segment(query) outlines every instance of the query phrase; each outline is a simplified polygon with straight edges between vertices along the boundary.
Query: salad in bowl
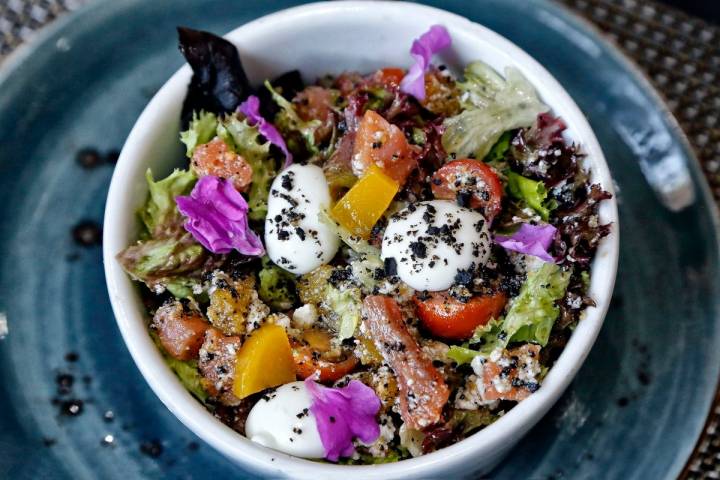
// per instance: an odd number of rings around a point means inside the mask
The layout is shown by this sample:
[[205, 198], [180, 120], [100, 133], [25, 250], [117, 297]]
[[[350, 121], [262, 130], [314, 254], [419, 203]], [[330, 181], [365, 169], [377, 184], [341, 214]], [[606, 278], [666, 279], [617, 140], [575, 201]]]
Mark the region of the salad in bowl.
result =
[[590, 177], [583, 148], [564, 136], [567, 125], [541, 100], [532, 84], [513, 66], [499, 72], [479, 60], [456, 72], [433, 60], [436, 53], [452, 48], [453, 38], [443, 25], [432, 25], [408, 47], [409, 70], [390, 65], [373, 71], [348, 71], [305, 80], [297, 70], [251, 85], [235, 45], [210, 33], [180, 27], [180, 48], [194, 72], [182, 108], [182, 140], [186, 154], [183, 167], [160, 179], [147, 170], [148, 197], [138, 212], [141, 227], [137, 240], [118, 253], [116, 259], [139, 287], [147, 313], [148, 332], [181, 382], [216, 418], [255, 443], [298, 457], [342, 464], [378, 464], [421, 456], [459, 442], [492, 424], [542, 388], [544, 380], [594, 299], [588, 293], [592, 263], [602, 239], [615, 227], [600, 220], [599, 207], [612, 196]]

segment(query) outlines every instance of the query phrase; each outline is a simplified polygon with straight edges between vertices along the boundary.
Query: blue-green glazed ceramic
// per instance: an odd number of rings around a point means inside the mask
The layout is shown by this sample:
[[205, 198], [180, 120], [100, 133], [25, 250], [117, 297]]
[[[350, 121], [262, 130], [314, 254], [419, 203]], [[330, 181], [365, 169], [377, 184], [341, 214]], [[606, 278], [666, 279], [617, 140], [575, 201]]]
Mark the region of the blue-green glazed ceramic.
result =
[[[248, 474], [198, 440], [157, 400], [136, 369], [115, 325], [105, 288], [99, 234], [93, 227], [101, 222], [112, 167], [112, 151], [120, 148], [135, 120], [153, 94], [183, 62], [176, 48], [175, 26], [181, 24], [223, 33], [262, 15], [300, 3], [280, 0], [177, 0], [173, 1], [103, 0], [61, 20], [3, 65], [0, 82], [0, 310], [7, 315], [10, 333], [0, 345], [0, 479], [250, 478]], [[615, 296], [600, 337], [578, 376], [559, 403], [490, 476], [498, 479], [592, 478], [617, 479], [673, 478], [681, 471], [703, 427], [720, 373], [720, 331], [718, 321], [720, 286], [716, 211], [696, 163], [680, 132], [651, 88], [618, 53], [586, 25], [555, 4], [540, 0], [435, 1], [425, 2], [465, 16], [504, 35], [536, 58], [563, 84], [587, 116], [601, 144], [618, 187], [622, 236], [620, 264]], [[696, 201], [678, 213], [665, 208], [645, 179], [657, 158], [672, 158], [674, 167], [686, 175]], [[76, 157], [82, 149], [90, 149], [81, 166]]]

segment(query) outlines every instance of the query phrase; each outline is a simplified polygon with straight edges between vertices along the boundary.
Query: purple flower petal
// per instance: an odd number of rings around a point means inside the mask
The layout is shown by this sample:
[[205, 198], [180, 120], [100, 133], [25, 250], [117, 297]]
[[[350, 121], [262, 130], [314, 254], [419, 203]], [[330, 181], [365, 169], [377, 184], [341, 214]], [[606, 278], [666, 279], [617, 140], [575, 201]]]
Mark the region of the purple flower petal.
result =
[[260, 101], [257, 96], [251, 95], [238, 107], [238, 111], [244, 114], [251, 126], [257, 126], [259, 132], [270, 142], [281, 150], [285, 156], [284, 169], [292, 163], [293, 158], [286, 145], [283, 138], [274, 125], [268, 122], [259, 113]]
[[555, 262], [555, 259], [549, 254], [548, 250], [553, 241], [557, 230], [554, 226], [548, 224], [542, 225], [535, 225], [523, 223], [517, 231], [510, 236], [495, 235], [495, 242], [508, 250], [535, 256], [547, 262]]
[[234, 249], [246, 255], [261, 256], [264, 252], [264, 248], [258, 236], [249, 228], [247, 215], [248, 211], [248, 206], [244, 198], [234, 187], [232, 183], [220, 178], [208, 175], [199, 179], [189, 196], [176, 196], [177, 207], [181, 214], [188, 218], [183, 227], [201, 244], [211, 252], [223, 254], [228, 253]]
[[365, 444], [372, 444], [380, 435], [380, 428], [376, 419], [381, 403], [374, 390], [357, 380], [351, 380], [347, 386], [340, 388], [329, 388], [315, 382], [312, 377], [307, 377], [305, 384], [313, 399], [310, 409], [316, 419], [319, 434], [326, 452], [325, 458], [331, 461], [336, 461], [341, 457], [351, 457], [354, 452], [353, 439], [357, 438]]
[[450, 46], [452, 42], [450, 35], [446, 28], [440, 25], [432, 25], [430, 29], [413, 42], [410, 52], [415, 60], [415, 64], [411, 67], [400, 83], [400, 90], [405, 93], [413, 96], [421, 101], [425, 99], [425, 74], [429, 68], [431, 57], [436, 53]]

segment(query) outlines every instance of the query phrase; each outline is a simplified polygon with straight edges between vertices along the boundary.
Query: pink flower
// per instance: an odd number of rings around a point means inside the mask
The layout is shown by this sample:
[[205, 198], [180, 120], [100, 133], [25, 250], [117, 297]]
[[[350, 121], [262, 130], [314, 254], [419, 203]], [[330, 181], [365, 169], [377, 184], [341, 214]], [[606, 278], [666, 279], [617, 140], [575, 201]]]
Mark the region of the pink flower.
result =
[[381, 403], [374, 390], [357, 380], [351, 380], [347, 386], [340, 388], [329, 388], [315, 382], [312, 377], [308, 377], [304, 382], [313, 400], [310, 409], [316, 419], [318, 431], [326, 453], [325, 458], [331, 461], [336, 461], [341, 457], [351, 457], [354, 452], [353, 439], [357, 438], [365, 444], [372, 444], [380, 435], [380, 428], [376, 419]]
[[260, 101], [257, 96], [252, 95], [247, 98], [237, 109], [246, 116], [248, 123], [252, 126], [257, 126], [259, 133], [265, 137], [270, 142], [281, 150], [285, 156], [284, 169], [292, 163], [292, 155], [287, 148], [283, 138], [274, 125], [266, 121], [259, 113]]
[[428, 70], [430, 66], [430, 60], [434, 54], [450, 46], [452, 42], [451, 38], [446, 28], [440, 25], [432, 25], [430, 29], [413, 42], [410, 52], [415, 60], [415, 64], [410, 68], [400, 84], [400, 90], [405, 93], [413, 96], [421, 101], [425, 99], [425, 74]]
[[177, 209], [188, 219], [184, 226], [200, 244], [213, 253], [228, 253], [234, 249], [241, 253], [248, 255], [259, 256], [265, 252], [262, 243], [256, 234], [249, 228], [247, 215], [248, 211], [248, 205], [242, 196], [229, 181], [208, 175], [199, 179], [189, 196], [176, 196]]
[[535, 225], [523, 223], [517, 231], [509, 236], [495, 235], [495, 242], [508, 250], [535, 256], [547, 262], [555, 262], [555, 260], [548, 251], [549, 248], [552, 243], [557, 231], [555, 227], [549, 224], [541, 225]]

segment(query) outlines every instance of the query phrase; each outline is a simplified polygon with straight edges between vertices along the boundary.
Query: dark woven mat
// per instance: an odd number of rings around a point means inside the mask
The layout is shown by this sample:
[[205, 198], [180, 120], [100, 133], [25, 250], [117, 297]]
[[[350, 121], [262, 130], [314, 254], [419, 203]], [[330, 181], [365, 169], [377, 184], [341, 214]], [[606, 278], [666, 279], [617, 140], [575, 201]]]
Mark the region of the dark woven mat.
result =
[[[720, 201], [720, 28], [671, 8], [646, 0], [558, 0], [596, 25], [623, 51], [641, 67], [664, 98], [681, 125], [702, 164], [716, 200]], [[77, 8], [89, 0], [0, 0], [0, 61], [38, 29], [63, 13]], [[720, 479], [720, 391], [703, 432], [681, 478], [694, 479]]]

